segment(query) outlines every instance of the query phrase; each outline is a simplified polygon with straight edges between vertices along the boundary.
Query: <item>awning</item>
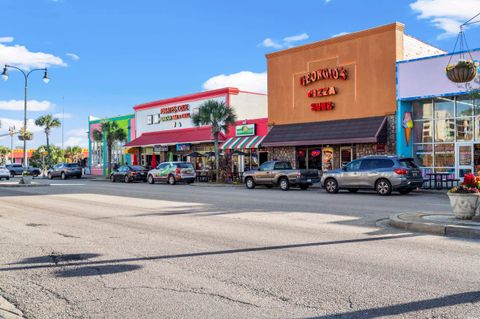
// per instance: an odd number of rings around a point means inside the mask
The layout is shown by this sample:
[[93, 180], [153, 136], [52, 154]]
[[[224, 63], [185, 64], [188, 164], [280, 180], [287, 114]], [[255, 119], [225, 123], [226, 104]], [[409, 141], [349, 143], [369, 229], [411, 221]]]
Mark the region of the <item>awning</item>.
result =
[[273, 127], [262, 142], [262, 146], [268, 147], [271, 146], [296, 146], [328, 144], [343, 144], [366, 143], [380, 143], [385, 144], [387, 141], [387, 118], [383, 116], [379, 117], [374, 117], [364, 118], [307, 123], [295, 124], [277, 125]]
[[222, 146], [222, 150], [228, 150], [233, 149], [237, 150], [242, 149], [255, 149], [259, 147], [262, 142], [264, 138], [263, 136], [252, 136], [248, 137], [233, 137], [228, 139]]
[[[213, 136], [210, 127], [201, 127], [199, 128], [190, 128], [173, 130], [154, 132], [148, 133], [144, 133], [139, 137], [126, 144], [125, 147], [140, 147], [162, 145], [173, 145], [183, 143], [189, 143], [196, 144], [206, 142], [213, 142]], [[222, 142], [226, 139], [221, 132], [219, 135], [219, 141]]]

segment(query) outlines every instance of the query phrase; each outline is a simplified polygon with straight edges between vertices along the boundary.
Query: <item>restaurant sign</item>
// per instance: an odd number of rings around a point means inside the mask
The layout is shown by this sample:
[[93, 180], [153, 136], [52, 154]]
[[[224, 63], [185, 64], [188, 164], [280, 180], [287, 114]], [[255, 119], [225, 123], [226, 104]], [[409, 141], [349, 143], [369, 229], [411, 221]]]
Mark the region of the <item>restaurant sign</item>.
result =
[[191, 145], [190, 143], [187, 143], [183, 144], [176, 144], [176, 150], [179, 151], [189, 151], [191, 149]]
[[[307, 86], [318, 81], [330, 79], [331, 80], [347, 80], [347, 76], [348, 74], [346, 69], [342, 67], [335, 68], [326, 68], [313, 71], [307, 73], [300, 77], [300, 84], [303, 86]], [[334, 86], [329, 86], [327, 87], [313, 88], [307, 92], [308, 98], [313, 98], [331, 96], [338, 94], [338, 89]], [[310, 105], [312, 111], [324, 111], [333, 110], [335, 106], [334, 103], [330, 101], [324, 102], [315, 102]]]
[[154, 148], [154, 152], [167, 152], [168, 150], [168, 146], [164, 145], [155, 145]]
[[236, 136], [239, 137], [246, 136], [250, 136], [255, 135], [255, 124], [246, 124], [242, 125], [239, 125], [235, 127], [236, 132]]

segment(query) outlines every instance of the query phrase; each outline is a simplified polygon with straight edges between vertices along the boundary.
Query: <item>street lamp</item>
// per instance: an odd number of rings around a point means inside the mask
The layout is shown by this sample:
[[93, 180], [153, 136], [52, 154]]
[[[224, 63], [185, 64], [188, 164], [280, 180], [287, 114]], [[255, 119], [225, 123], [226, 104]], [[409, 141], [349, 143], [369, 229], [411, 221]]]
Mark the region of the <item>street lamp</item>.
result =
[[[24, 78], [24, 121], [23, 130], [25, 134], [27, 131], [27, 101], [28, 81], [30, 74], [36, 71], [44, 71], [43, 81], [46, 85], [50, 81], [47, 68], [43, 68], [33, 69], [28, 72], [26, 72], [19, 68], [15, 66], [5, 64], [2, 74], [1, 74], [4, 81], [8, 80], [9, 77], [8, 73], [8, 69], [11, 68], [15, 69], [19, 71], [23, 74]], [[24, 170], [26, 171], [28, 167], [26, 139], [24, 135], [23, 142], [23, 162]]]

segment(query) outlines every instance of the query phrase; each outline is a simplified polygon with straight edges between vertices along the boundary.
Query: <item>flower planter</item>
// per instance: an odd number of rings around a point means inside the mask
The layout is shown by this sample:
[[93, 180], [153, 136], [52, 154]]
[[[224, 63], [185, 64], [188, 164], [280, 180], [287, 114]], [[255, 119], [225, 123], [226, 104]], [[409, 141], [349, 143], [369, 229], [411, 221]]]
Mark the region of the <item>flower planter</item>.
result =
[[19, 183], [22, 184], [26, 185], [30, 185], [32, 183], [33, 177], [31, 176], [22, 176]]
[[449, 198], [455, 218], [460, 219], [471, 219], [475, 214], [476, 209], [479, 202], [480, 197], [479, 193], [451, 193], [447, 193]]
[[472, 81], [476, 77], [477, 73], [477, 69], [474, 67], [469, 67], [462, 65], [456, 65], [455, 67], [446, 70], [446, 74], [449, 80], [456, 83], [464, 83]]

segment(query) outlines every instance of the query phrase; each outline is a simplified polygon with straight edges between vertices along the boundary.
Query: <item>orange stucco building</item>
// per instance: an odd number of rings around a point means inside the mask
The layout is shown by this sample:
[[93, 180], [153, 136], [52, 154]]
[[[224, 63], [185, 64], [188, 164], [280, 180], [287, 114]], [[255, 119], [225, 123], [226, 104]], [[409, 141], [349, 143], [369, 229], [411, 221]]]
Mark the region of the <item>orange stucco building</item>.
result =
[[267, 55], [268, 81], [268, 112], [270, 131], [262, 145], [268, 148], [271, 159], [282, 159], [290, 161], [300, 168], [317, 168], [325, 170], [339, 167], [344, 163], [362, 155], [381, 153], [395, 153], [396, 70], [396, 61], [406, 59], [444, 53], [442, 51], [405, 34], [403, 23], [394, 23], [388, 25], [349, 34], [273, 53]]

